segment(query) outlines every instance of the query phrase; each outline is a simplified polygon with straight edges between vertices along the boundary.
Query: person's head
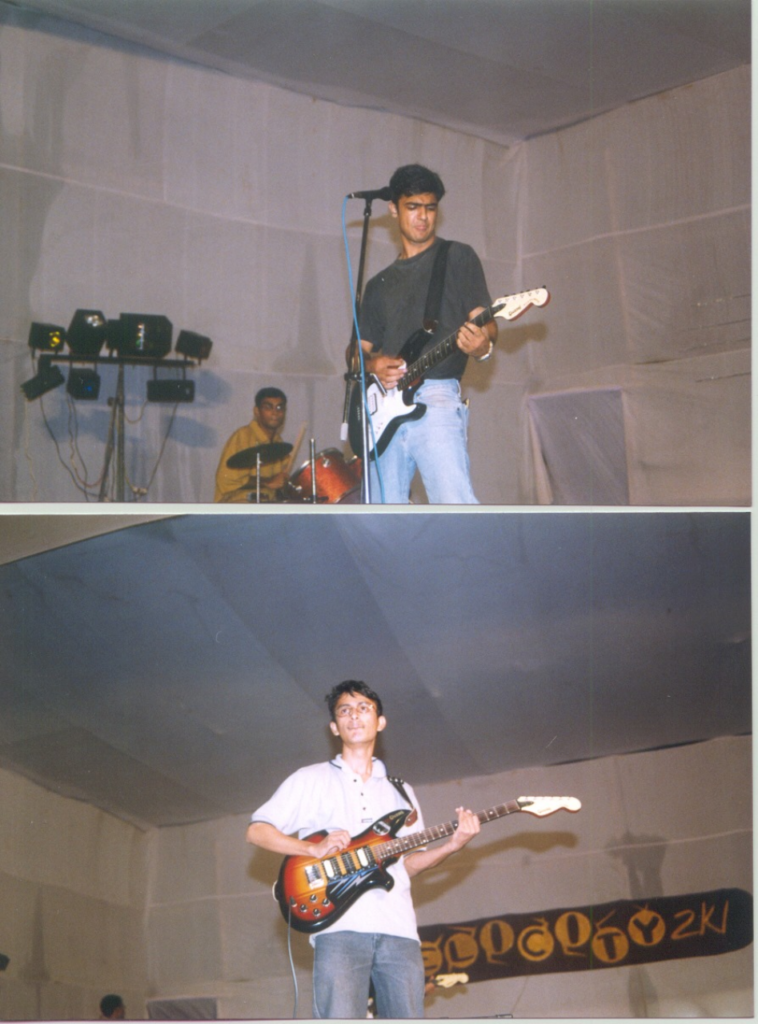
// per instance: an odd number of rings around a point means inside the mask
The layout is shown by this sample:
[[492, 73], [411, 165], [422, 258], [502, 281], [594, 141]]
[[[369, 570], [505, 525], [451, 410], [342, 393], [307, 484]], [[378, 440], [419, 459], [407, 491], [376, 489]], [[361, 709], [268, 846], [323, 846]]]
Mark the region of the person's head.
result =
[[286, 396], [280, 389], [273, 387], [265, 387], [258, 391], [255, 398], [254, 416], [261, 427], [272, 435], [278, 431], [284, 423], [287, 401]]
[[424, 166], [417, 164], [409, 164], [398, 168], [391, 177], [389, 185], [392, 203], [397, 205], [401, 197], [407, 197], [430, 193], [436, 197], [437, 202], [441, 201], [445, 193], [445, 187], [439, 175]]
[[330, 728], [334, 735], [346, 740], [346, 730], [351, 728], [353, 721], [363, 721], [367, 723], [372, 738], [378, 732], [384, 729], [386, 721], [383, 715], [382, 701], [376, 692], [363, 682], [354, 680], [347, 680], [334, 686], [325, 698], [331, 715]]
[[420, 165], [412, 164], [397, 169], [390, 180], [390, 189], [392, 197], [388, 205], [391, 216], [397, 220], [405, 256], [415, 255], [430, 247], [435, 239], [439, 201], [445, 193], [444, 185], [436, 173]]
[[116, 1020], [123, 1020], [125, 1016], [125, 1006], [121, 996], [114, 994], [108, 994], [101, 999], [100, 1006], [101, 1019]]

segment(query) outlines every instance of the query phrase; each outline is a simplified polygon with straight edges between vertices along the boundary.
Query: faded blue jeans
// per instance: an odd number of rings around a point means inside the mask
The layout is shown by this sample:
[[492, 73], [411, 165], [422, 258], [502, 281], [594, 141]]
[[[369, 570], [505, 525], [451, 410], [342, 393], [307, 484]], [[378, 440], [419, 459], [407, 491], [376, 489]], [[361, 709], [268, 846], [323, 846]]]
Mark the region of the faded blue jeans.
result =
[[363, 1019], [367, 1014], [370, 980], [374, 985], [377, 1017], [393, 1019], [424, 1018], [424, 971], [420, 945], [415, 940], [379, 934], [340, 931], [332, 934], [320, 934], [315, 941], [313, 980], [313, 1017], [319, 1019]]
[[[468, 407], [461, 399], [460, 384], [454, 379], [424, 381], [414, 398], [428, 407], [420, 420], [402, 422], [385, 451], [378, 459], [384, 488], [384, 502], [390, 504], [407, 504], [412, 480], [417, 468], [420, 472], [429, 502], [435, 504], [478, 504], [472, 489], [467, 445]], [[382, 492], [373, 459], [371, 465], [371, 503], [382, 503]]]

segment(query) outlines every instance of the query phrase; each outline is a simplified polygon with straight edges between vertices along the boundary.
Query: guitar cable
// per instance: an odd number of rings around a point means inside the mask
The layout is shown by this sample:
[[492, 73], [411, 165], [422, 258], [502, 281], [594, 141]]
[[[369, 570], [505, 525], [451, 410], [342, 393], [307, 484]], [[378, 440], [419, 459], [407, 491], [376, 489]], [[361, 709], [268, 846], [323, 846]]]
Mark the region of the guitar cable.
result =
[[289, 961], [292, 974], [294, 990], [294, 1003], [292, 1015], [292, 1019], [297, 1019], [298, 1013], [299, 992], [292, 950], [291, 938], [292, 934], [291, 921], [291, 905], [288, 909], [287, 940], [287, 944]]
[[[350, 259], [346, 222], [346, 209], [349, 195], [343, 199], [342, 210], [342, 219], [343, 239], [345, 247], [347, 269], [351, 298], [352, 314], [359, 357], [360, 371], [360, 384], [362, 399], [362, 408], [365, 412], [366, 420], [371, 433], [374, 450], [376, 450], [376, 439], [374, 433], [372, 418], [367, 405], [364, 357], [360, 336], [355, 298], [355, 290]], [[383, 478], [380, 463], [380, 458], [377, 453], [374, 460], [380, 487], [381, 502], [385, 504], [385, 496]], [[363, 468], [364, 473], [369, 472], [370, 458], [366, 458], [366, 464]]]

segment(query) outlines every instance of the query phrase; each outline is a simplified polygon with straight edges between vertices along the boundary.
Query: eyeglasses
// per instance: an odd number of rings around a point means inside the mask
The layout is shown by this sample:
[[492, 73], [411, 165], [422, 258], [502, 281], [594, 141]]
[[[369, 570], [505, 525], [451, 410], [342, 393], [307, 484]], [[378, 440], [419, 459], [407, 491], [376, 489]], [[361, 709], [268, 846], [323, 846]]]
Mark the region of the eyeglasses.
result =
[[373, 704], [365, 702], [361, 702], [355, 705], [345, 704], [341, 705], [335, 709], [335, 716], [338, 718], [345, 718], [352, 717], [353, 714], [364, 715], [376, 710]]

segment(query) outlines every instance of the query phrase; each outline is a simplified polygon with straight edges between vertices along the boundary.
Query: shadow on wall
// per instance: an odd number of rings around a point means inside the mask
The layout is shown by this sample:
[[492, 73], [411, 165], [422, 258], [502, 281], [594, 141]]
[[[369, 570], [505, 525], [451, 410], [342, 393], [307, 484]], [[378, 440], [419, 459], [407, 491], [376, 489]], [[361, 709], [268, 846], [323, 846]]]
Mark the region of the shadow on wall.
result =
[[[323, 336], [320, 313], [320, 281], [316, 259], [309, 244], [306, 249], [298, 288], [293, 289], [293, 309], [298, 311], [296, 321], [282, 311], [281, 336], [284, 342], [281, 353], [273, 364], [274, 372], [286, 374], [331, 375], [338, 371], [344, 372], [344, 367], [335, 368], [321, 341]], [[351, 323], [333, 324], [329, 328], [340, 330], [344, 333], [344, 347], [346, 348], [350, 339]]]
[[489, 843], [470, 844], [447, 868], [443, 867], [416, 877], [414, 881], [414, 904], [419, 907], [443, 898], [453, 885], [458, 886], [480, 866], [487, 858], [500, 857], [509, 852], [520, 851], [529, 855], [541, 855], [557, 848], [571, 849], [577, 846], [578, 839], [575, 833], [567, 831], [541, 831], [518, 834]]
[[636, 900], [663, 896], [662, 867], [667, 845], [665, 838], [658, 836], [634, 835], [626, 831], [618, 840], [612, 840], [606, 847], [609, 856], [622, 862], [627, 871], [630, 897]]

